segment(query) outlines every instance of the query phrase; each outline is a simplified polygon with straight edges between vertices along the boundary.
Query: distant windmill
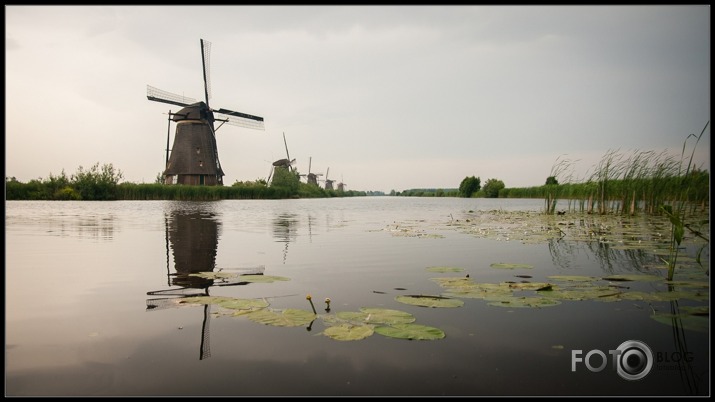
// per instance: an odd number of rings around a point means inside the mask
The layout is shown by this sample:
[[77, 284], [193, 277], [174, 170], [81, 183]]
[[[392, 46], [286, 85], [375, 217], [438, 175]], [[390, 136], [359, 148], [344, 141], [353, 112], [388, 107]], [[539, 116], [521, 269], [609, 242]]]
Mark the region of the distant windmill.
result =
[[333, 190], [333, 183], [336, 181], [328, 179], [329, 170], [329, 166], [326, 171], [325, 180], [325, 190]]
[[346, 184], [342, 181], [342, 174], [341, 177], [341, 183], [340, 181], [337, 185], [337, 191], [345, 191]]
[[[209, 71], [210, 42], [200, 39], [201, 47], [205, 101], [197, 102], [193, 99], [178, 95], [147, 85], [147, 98], [153, 101], [172, 104], [183, 108], [175, 113], [169, 112], [169, 124], [173, 121], [177, 123], [174, 141], [169, 157], [169, 136], [167, 132], [167, 153], [163, 175], [165, 184], [210, 185], [223, 185], [224, 172], [221, 167], [219, 160], [215, 134], [216, 130], [226, 123], [247, 128], [264, 130], [264, 118], [221, 108], [214, 110], [208, 105], [211, 95]], [[218, 127], [214, 127], [215, 120], [222, 122]]]
[[309, 160], [309, 169], [307, 174], [302, 174], [299, 176], [303, 177], [304, 175], [307, 179], [307, 184], [312, 184], [316, 186], [318, 186], [318, 176], [322, 176], [322, 173], [312, 173], [311, 171], [312, 157], [310, 157]]
[[285, 146], [287, 159], [279, 159], [272, 163], [272, 167], [268, 177], [267, 182], [270, 186], [271, 179], [274, 175], [275, 169], [280, 168], [286, 169], [292, 172], [294, 171], [293, 164], [296, 164], [296, 159], [290, 159], [289, 153], [285, 136], [285, 133], [283, 133], [284, 144]]

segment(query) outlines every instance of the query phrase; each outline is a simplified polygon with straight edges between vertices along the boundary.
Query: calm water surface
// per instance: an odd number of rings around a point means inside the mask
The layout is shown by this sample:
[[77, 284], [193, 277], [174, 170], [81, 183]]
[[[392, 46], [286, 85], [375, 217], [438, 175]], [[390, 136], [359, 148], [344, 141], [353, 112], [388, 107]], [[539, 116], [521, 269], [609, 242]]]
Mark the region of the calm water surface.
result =
[[[535, 281], [548, 281], [547, 275], [604, 275], [638, 273], [658, 258], [635, 256], [632, 252], [611, 250], [606, 261], [596, 245], [580, 243], [524, 243], [503, 238], [481, 238], [446, 226], [451, 222], [464, 222], [469, 211], [541, 211], [543, 200], [497, 200], [445, 198], [363, 197], [307, 200], [188, 202], [6, 202], [6, 396], [19, 396], [310, 395], [476, 395], [710, 395], [709, 331], [682, 330], [650, 319], [653, 310], [670, 310], [672, 302], [620, 301], [616, 302], [570, 301], [546, 308], [508, 308], [492, 306], [482, 299], [466, 299], [460, 308], [428, 308], [397, 303], [396, 295], [438, 295], [444, 290], [429, 278], [455, 276], [493, 283], [522, 280], [514, 275], [527, 274]], [[394, 309], [413, 313], [418, 324], [441, 328], [446, 338], [428, 341], [395, 339], [376, 334], [359, 341], [337, 341], [321, 334], [327, 325], [321, 318], [306, 326], [288, 327], [264, 325], [242, 317], [217, 316], [218, 306], [178, 306], [171, 301], [182, 295], [207, 293], [213, 296], [267, 299], [271, 308], [312, 310], [305, 296], [310, 293], [318, 313], [326, 316], [324, 298], [331, 298], [331, 312], [358, 311], [361, 307]], [[572, 370], [572, 350], [601, 351], [607, 355], [629, 339], [644, 342], [653, 352], [649, 374], [640, 380], [623, 379], [609, 363], [600, 371], [591, 371], [581, 362]], [[242, 283], [187, 276], [195, 272], [256, 273], [290, 279], [271, 283]], [[490, 264], [501, 262], [533, 265], [528, 271], [490, 268]], [[433, 266], [460, 267], [464, 272], [436, 273], [425, 270]], [[598, 354], [589, 361], [592, 368], [602, 365]], [[681, 305], [710, 305], [706, 302], [681, 301]]]

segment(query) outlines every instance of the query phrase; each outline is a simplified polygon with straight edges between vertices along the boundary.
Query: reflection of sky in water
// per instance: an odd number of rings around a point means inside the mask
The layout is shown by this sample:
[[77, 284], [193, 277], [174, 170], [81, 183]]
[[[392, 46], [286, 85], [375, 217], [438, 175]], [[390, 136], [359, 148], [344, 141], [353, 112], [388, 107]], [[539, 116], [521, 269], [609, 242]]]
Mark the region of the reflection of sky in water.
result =
[[[393, 299], [399, 294], [438, 294], [444, 290], [429, 278], [466, 275], [478, 282], [500, 283], [528, 273], [533, 281], [546, 281], [548, 275], [599, 275], [647, 270], [653, 255], [591, 243], [555, 241], [532, 244], [475, 237], [442, 225], [472, 211], [491, 210], [493, 205], [467, 199], [430, 200], [381, 197], [377, 199], [226, 201], [208, 203], [148, 202], [8, 204], [6, 224], [6, 315], [8, 392], [64, 394], [169, 395], [500, 395], [679, 394], [688, 393], [678, 371], [656, 370], [639, 382], [627, 382], [612, 372], [570, 372], [570, 349], [613, 349], [626, 339], [641, 339], [655, 350], [674, 351], [673, 329], [649, 318], [651, 309], [668, 310], [670, 303], [565, 301], [559, 306], [537, 309], [490, 307], [485, 300], [466, 299], [463, 308], [433, 309], [401, 304]], [[304, 296], [311, 293], [319, 314], [324, 312], [323, 298], [330, 296], [332, 311], [356, 311], [361, 307], [393, 308], [413, 313], [418, 323], [442, 328], [448, 336], [440, 341], [402, 341], [376, 335], [359, 342], [338, 342], [319, 335], [325, 324], [318, 318], [310, 329], [266, 326], [238, 317], [213, 317], [210, 322], [210, 359], [199, 360], [204, 312], [202, 306], [145, 311], [148, 291], [171, 288], [166, 276], [181, 271], [241, 272], [256, 266], [265, 267], [264, 274], [289, 277], [291, 281], [210, 288], [211, 295], [245, 298], [266, 298], [275, 309], [292, 308], [311, 309]], [[707, 380], [709, 361], [708, 334], [686, 331], [684, 336], [695, 355], [696, 374]], [[78, 216], [111, 217], [112, 236], [85, 236]], [[386, 227], [405, 224], [442, 237], [393, 236]], [[507, 201], [506, 209], [541, 208], [541, 200]], [[496, 262], [531, 264], [530, 270], [502, 270], [489, 267]], [[427, 273], [429, 266], [464, 267], [463, 273]], [[60, 222], [66, 227], [64, 236], [48, 230]], [[703, 304], [684, 300], [681, 305]]]

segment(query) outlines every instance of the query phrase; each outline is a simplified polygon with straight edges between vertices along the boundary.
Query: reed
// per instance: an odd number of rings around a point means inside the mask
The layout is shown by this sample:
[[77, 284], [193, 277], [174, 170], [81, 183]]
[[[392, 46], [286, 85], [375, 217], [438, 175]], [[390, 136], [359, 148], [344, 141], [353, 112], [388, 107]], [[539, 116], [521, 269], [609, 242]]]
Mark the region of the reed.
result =
[[686, 228], [700, 237], [708, 241], [709, 244], [709, 239], [703, 236], [702, 233], [693, 230], [690, 225], [686, 224], [686, 205], [690, 202], [691, 186], [694, 182], [691, 177], [691, 173], [694, 169], [693, 163], [694, 155], [696, 149], [709, 124], [709, 120], [699, 135], [689, 134], [684, 141], [679, 169], [685, 164], [685, 160], [688, 140], [695, 137], [695, 143], [687, 161], [687, 165], [684, 170], [679, 170], [677, 184], [681, 190], [676, 194], [677, 198], [673, 201], [672, 205], [665, 205], [661, 206], [661, 211], [668, 217], [671, 224], [670, 246], [668, 258], [665, 262], [668, 267], [668, 272], [667, 279], [672, 282], [680, 250], [680, 246], [685, 235]]
[[[578, 160], [563, 159], [560, 155], [553, 163], [550, 173], [544, 188], [546, 192], [545, 207], [546, 214], [553, 215], [555, 211], [558, 200], [562, 194], [562, 191], [566, 189], [571, 189], [571, 187], [565, 187], [565, 184], [569, 183], [572, 179], [572, 174], [571, 170], [573, 165]], [[569, 210], [570, 208], [570, 197], [569, 200]]]

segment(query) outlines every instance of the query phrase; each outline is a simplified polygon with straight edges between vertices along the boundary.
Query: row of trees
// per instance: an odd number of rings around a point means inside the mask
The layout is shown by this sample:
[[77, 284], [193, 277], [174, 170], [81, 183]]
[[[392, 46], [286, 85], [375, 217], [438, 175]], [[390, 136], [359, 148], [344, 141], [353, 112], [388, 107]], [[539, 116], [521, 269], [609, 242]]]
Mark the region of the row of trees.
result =
[[504, 181], [492, 178], [486, 181], [483, 187], [481, 185], [481, 178], [473, 176], [468, 176], [463, 179], [459, 187], [459, 196], [466, 198], [475, 197], [494, 198], [498, 198], [500, 193], [505, 187]]
[[51, 174], [45, 179], [41, 178], [22, 183], [14, 177], [6, 177], [6, 200], [195, 200], [248, 199], [321, 198], [357, 196], [368, 195], [363, 191], [326, 190], [315, 185], [300, 182], [298, 172], [285, 169], [276, 169], [271, 186], [263, 179], [247, 182], [237, 182], [230, 186], [193, 186], [161, 184], [161, 176], [157, 176], [157, 182], [150, 184], [120, 183], [124, 174], [111, 164], [101, 165], [97, 163], [88, 169], [80, 166], [74, 174], [68, 176], [64, 170], [58, 175]]
[[63, 169], [59, 176], [50, 174], [48, 179], [35, 179], [25, 183], [21, 183], [14, 177], [6, 178], [6, 200], [114, 200], [118, 198], [118, 185], [124, 174], [111, 164], [100, 165], [97, 163], [88, 169], [80, 166], [75, 173], [68, 177]]

